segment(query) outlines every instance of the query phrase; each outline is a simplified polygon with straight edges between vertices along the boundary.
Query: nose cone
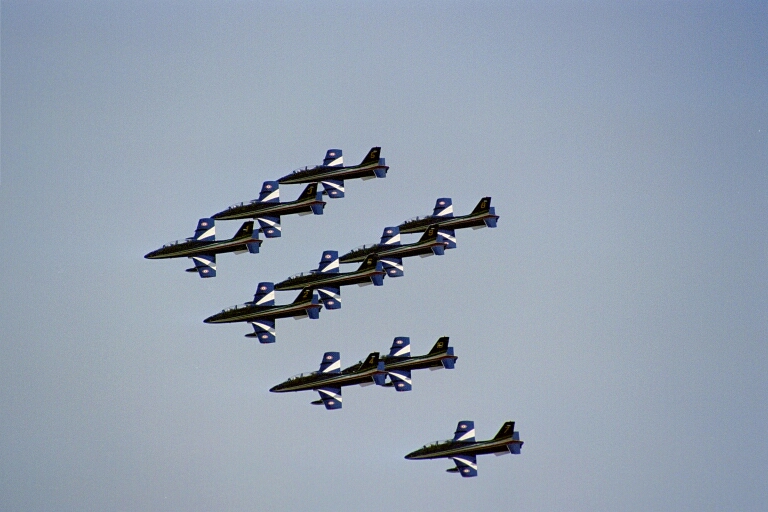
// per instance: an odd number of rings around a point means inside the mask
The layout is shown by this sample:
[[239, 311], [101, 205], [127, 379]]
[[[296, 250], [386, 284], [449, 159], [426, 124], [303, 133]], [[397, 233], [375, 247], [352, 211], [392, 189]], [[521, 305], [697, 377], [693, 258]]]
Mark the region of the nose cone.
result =
[[202, 321], [205, 323], [209, 323], [208, 324], [214, 323], [218, 323], [217, 322], [221, 316], [221, 313], [217, 313], [217, 314], [210, 316]]
[[144, 258], [149, 259], [157, 259], [157, 256], [159, 252], [159, 250], [154, 250], [156, 251], [152, 251], [144, 256]]
[[277, 385], [276, 385], [269, 389], [270, 392], [274, 392], [274, 393], [283, 391], [282, 390], [283, 385], [282, 383]]
[[414, 460], [419, 450], [417, 450], [406, 455], [404, 458], [408, 460]]

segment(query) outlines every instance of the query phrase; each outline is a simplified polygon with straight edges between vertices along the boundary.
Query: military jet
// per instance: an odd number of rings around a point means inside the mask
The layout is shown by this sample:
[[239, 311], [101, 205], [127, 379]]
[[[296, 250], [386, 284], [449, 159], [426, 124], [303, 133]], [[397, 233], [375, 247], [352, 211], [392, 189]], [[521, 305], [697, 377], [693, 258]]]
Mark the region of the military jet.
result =
[[385, 371], [391, 380], [383, 385], [387, 387], [393, 387], [399, 392], [412, 390], [411, 370], [427, 368], [434, 370], [444, 368], [453, 370], [457, 357], [453, 352], [453, 347], [449, 347], [449, 337], [440, 337], [428, 354], [417, 356], [410, 356], [410, 337], [396, 337], [393, 342], [389, 354], [382, 357]]
[[350, 263], [362, 261], [370, 254], [377, 254], [384, 269], [389, 277], [399, 277], [404, 275], [402, 258], [412, 256], [417, 256], [425, 257], [433, 255], [443, 255], [446, 243], [439, 231], [437, 223], [428, 227], [420, 239], [415, 243], [401, 245], [398, 227], [386, 227], [384, 231], [379, 244], [365, 245], [350, 252], [340, 257], [340, 263]]
[[199, 220], [194, 236], [184, 240], [180, 240], [166, 244], [162, 247], [145, 255], [146, 259], [162, 259], [184, 257], [189, 257], [194, 261], [195, 267], [186, 270], [189, 272], [198, 272], [201, 278], [216, 277], [216, 254], [230, 252], [241, 253], [245, 252], [258, 253], [262, 242], [258, 237], [258, 231], [254, 231], [254, 222], [250, 221], [243, 224], [234, 237], [228, 240], [215, 241], [215, 221], [210, 218], [204, 218]]
[[274, 289], [279, 291], [288, 290], [295, 290], [310, 287], [316, 290], [325, 309], [337, 309], [341, 308], [340, 286], [356, 284], [362, 286], [371, 285], [382, 286], [385, 273], [382, 263], [378, 261], [378, 256], [374, 254], [367, 257], [356, 271], [344, 273], [339, 273], [339, 262], [338, 251], [329, 250], [323, 252], [318, 268], [305, 273], [298, 274], [276, 284]]
[[325, 203], [322, 199], [322, 192], [318, 192], [318, 183], [310, 183], [295, 201], [281, 203], [279, 196], [279, 184], [275, 181], [264, 181], [259, 198], [247, 203], [242, 203], [231, 206], [225, 210], [215, 214], [211, 217], [216, 220], [229, 220], [253, 218], [257, 220], [265, 237], [270, 238], [281, 237], [281, 231], [280, 217], [284, 215], [297, 214], [301, 216], [311, 214], [322, 215]]
[[221, 323], [250, 322], [255, 332], [244, 335], [250, 338], [258, 338], [260, 343], [272, 343], [276, 342], [275, 331], [275, 320], [279, 318], [293, 317], [297, 319], [308, 317], [312, 319], [317, 319], [322, 306], [311, 288], [304, 288], [292, 303], [278, 306], [274, 305], [274, 285], [270, 282], [262, 282], [258, 284], [254, 300], [246, 303], [225, 309], [220, 312], [205, 319], [204, 322], [216, 324]]
[[372, 384], [382, 385], [384, 381], [383, 363], [379, 361], [379, 352], [373, 352], [363, 361], [343, 370], [340, 369], [340, 352], [326, 352], [323, 357], [319, 371], [297, 375], [271, 388], [269, 392], [287, 392], [309, 390], [319, 391], [320, 399], [311, 403], [317, 405], [322, 404], [329, 410], [342, 408], [341, 387], [346, 386], [356, 385], [365, 386]]
[[460, 473], [462, 477], [472, 477], [477, 476], [477, 467], [476, 456], [483, 454], [503, 455], [507, 453], [520, 454], [523, 443], [519, 438], [519, 432], [514, 431], [514, 421], [506, 421], [494, 439], [483, 441], [475, 441], [474, 421], [460, 421], [457, 426], [453, 440], [440, 441], [429, 444], [405, 456], [406, 459], [413, 460], [444, 458], [451, 458], [456, 463], [456, 467], [446, 469], [447, 472]]
[[359, 178], [364, 180], [376, 178], [385, 178], [389, 168], [385, 163], [385, 159], [380, 157], [381, 147], [373, 147], [359, 165], [344, 167], [341, 149], [329, 149], [322, 165], [311, 168], [307, 167], [295, 171], [278, 179], [279, 184], [296, 184], [320, 182], [323, 186], [326, 194], [331, 198], [344, 198], [344, 180]]
[[485, 227], [495, 228], [499, 217], [495, 212], [495, 208], [490, 205], [492, 197], [483, 197], [470, 214], [454, 217], [451, 198], [438, 198], [434, 207], [432, 215], [421, 218], [417, 217], [399, 225], [400, 233], [405, 234], [422, 232], [434, 223], [439, 222], [442, 236], [448, 242], [447, 249], [456, 248], [455, 230], [470, 227], [477, 229]]

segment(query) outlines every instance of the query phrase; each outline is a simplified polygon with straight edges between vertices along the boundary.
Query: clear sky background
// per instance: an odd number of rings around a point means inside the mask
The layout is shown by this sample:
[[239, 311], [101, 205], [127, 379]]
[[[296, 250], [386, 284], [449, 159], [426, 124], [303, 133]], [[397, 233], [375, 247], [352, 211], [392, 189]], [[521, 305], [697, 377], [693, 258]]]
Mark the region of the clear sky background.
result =
[[[765, 3], [435, 2], [326, 2], [321, 5], [278, 2], [2, 2], [2, 164], [0, 184], [0, 504], [2, 510], [764, 510], [768, 509], [768, 12]], [[275, 281], [315, 267], [324, 249], [346, 250], [379, 240], [382, 228], [431, 211], [436, 197], [452, 197], [457, 215], [467, 213], [487, 194], [501, 218], [497, 229], [458, 231], [458, 247], [441, 257], [406, 259], [405, 275], [378, 288], [343, 288], [343, 309], [321, 312], [320, 320], [279, 320], [276, 345], [264, 346], [244, 337], [248, 324], [203, 325], [204, 317], [251, 299], [258, 281]], [[264, 241], [260, 255], [220, 255], [216, 279], [184, 273], [188, 260], [147, 261], [142, 256], [163, 243], [192, 235], [198, 218], [257, 196], [262, 182], [321, 161], [327, 148], [342, 147], [347, 165], [356, 164], [377, 144], [391, 169], [386, 179], [347, 182], [347, 198], [329, 201], [323, 216], [284, 218], [282, 239]], [[454, 371], [415, 371], [410, 394], [379, 388], [346, 388], [341, 412], [310, 405], [316, 393], [270, 394], [268, 388], [299, 372], [317, 370], [323, 351], [338, 350], [346, 367], [375, 350], [387, 351], [395, 336], [411, 336], [413, 354], [423, 354], [445, 334], [459, 357]], [[444, 473], [451, 461], [405, 461], [402, 456], [428, 442], [450, 437], [459, 419], [474, 419], [479, 439], [492, 438], [505, 420], [515, 420], [525, 445], [520, 456], [480, 457], [478, 479]], [[228, 239], [241, 223], [218, 222], [217, 235]], [[292, 201], [304, 187], [282, 186], [281, 198]], [[296, 292], [278, 292], [277, 303], [293, 301]]]

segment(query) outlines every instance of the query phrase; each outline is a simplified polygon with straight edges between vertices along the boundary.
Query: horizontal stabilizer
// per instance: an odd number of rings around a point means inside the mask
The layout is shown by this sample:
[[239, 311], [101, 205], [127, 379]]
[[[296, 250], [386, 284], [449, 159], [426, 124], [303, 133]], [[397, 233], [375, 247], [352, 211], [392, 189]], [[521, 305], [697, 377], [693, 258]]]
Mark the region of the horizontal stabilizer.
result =
[[495, 215], [495, 207], [491, 207], [489, 213], [494, 216], [493, 217], [489, 217], [485, 219], [484, 220], [486, 226], [490, 228], [496, 228], [497, 226], [497, 222], [498, 218]]

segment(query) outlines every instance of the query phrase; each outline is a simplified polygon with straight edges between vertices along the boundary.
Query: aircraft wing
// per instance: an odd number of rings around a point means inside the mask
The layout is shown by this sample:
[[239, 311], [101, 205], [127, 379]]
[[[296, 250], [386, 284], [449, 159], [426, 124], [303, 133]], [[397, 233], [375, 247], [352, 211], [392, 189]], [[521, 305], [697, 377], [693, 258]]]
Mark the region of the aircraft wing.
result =
[[196, 270], [199, 274], [201, 278], [216, 277], [216, 263], [215, 254], [199, 254], [191, 257], [195, 265], [195, 269], [189, 269], [190, 272]]
[[456, 468], [452, 468], [447, 471], [459, 472], [462, 477], [473, 477], [477, 476], [477, 470], [476, 455], [461, 455], [457, 456], [451, 457], [456, 464]]

